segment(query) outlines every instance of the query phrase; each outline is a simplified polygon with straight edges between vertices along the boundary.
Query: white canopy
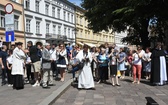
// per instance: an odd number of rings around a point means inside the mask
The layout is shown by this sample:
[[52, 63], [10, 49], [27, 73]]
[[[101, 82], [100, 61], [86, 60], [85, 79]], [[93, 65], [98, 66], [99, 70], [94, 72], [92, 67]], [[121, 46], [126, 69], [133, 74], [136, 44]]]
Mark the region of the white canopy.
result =
[[80, 42], [75, 42], [78, 44], [82, 46], [84, 45], [84, 44]]
[[91, 47], [96, 47], [96, 45], [89, 43], [84, 43], [87, 45]]

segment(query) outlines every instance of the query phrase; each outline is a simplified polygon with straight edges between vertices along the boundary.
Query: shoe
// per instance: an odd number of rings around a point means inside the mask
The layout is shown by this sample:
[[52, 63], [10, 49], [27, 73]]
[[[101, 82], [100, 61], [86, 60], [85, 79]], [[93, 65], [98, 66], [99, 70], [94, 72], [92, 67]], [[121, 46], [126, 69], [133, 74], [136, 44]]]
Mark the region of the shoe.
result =
[[47, 89], [50, 88], [50, 86], [49, 88], [47, 84], [43, 84], [42, 87], [43, 89]]
[[8, 84], [8, 87], [12, 87], [13, 85], [12, 84]]
[[132, 82], [133, 84], [137, 82], [135, 81]]
[[100, 84], [101, 82], [101, 80], [100, 80], [96, 83]]
[[146, 76], [146, 80], [150, 79], [148, 78], [150, 77]]
[[137, 84], [140, 84], [140, 81], [138, 81]]
[[36, 84], [32, 85], [32, 87], [40, 86], [40, 83], [34, 83]]
[[62, 82], [64, 82], [64, 79], [59, 80]]
[[122, 85], [119, 84], [117, 84], [115, 85], [120, 87]]
[[113, 87], [115, 87], [115, 84], [112, 84]]

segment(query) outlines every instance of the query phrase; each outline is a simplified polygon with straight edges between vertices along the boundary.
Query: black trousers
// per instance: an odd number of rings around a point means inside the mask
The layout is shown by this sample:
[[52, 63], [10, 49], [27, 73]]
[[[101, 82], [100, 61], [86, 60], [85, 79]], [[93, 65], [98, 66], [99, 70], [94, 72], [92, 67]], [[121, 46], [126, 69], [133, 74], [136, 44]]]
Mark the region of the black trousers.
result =
[[11, 74], [11, 69], [10, 71], [8, 68], [7, 73], [8, 84], [13, 84], [13, 76]]
[[104, 67], [99, 67], [99, 76], [101, 81], [106, 80], [108, 80], [108, 66], [102, 66]]
[[30, 76], [31, 76], [31, 80], [34, 80], [34, 74], [35, 73], [31, 72], [31, 65], [30, 64], [26, 64], [27, 77], [29, 81], [30, 80]]
[[23, 75], [13, 75], [13, 89], [23, 89], [24, 88], [24, 84]]
[[6, 84], [6, 80], [5, 80], [7, 77], [7, 71], [5, 67], [3, 70], [2, 68], [2, 84]]

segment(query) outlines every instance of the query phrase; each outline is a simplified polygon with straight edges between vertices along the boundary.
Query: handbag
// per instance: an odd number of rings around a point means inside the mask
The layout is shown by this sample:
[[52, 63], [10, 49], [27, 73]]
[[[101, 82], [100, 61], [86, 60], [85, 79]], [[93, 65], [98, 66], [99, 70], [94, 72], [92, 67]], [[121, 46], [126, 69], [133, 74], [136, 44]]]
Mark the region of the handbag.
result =
[[77, 65], [80, 70], [83, 69], [84, 65], [84, 62], [79, 62], [79, 64]]
[[42, 68], [45, 69], [51, 69], [51, 63], [42, 63]]

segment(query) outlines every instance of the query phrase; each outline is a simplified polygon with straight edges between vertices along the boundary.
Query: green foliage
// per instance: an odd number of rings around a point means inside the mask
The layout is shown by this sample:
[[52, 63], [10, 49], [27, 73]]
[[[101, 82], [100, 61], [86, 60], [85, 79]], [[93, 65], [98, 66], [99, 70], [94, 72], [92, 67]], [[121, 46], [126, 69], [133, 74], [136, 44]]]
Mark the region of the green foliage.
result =
[[[150, 38], [149, 40], [148, 35], [147, 29], [149, 20], [155, 15], [158, 19], [158, 24], [160, 25], [157, 30], [162, 30], [161, 29], [165, 30], [167, 28], [168, 12], [167, 13], [168, 7], [168, 0], [83, 0], [82, 3], [82, 7], [88, 11], [85, 14], [89, 22], [89, 27], [95, 31], [93, 32], [98, 32], [104, 30], [108, 31], [109, 28], [116, 32], [126, 31], [129, 25], [133, 30], [133, 33], [122, 40], [124, 42], [126, 42], [130, 44], [140, 44], [146, 46], [148, 46], [150, 42]], [[160, 36], [163, 37], [163, 32], [159, 31], [158, 31]]]

